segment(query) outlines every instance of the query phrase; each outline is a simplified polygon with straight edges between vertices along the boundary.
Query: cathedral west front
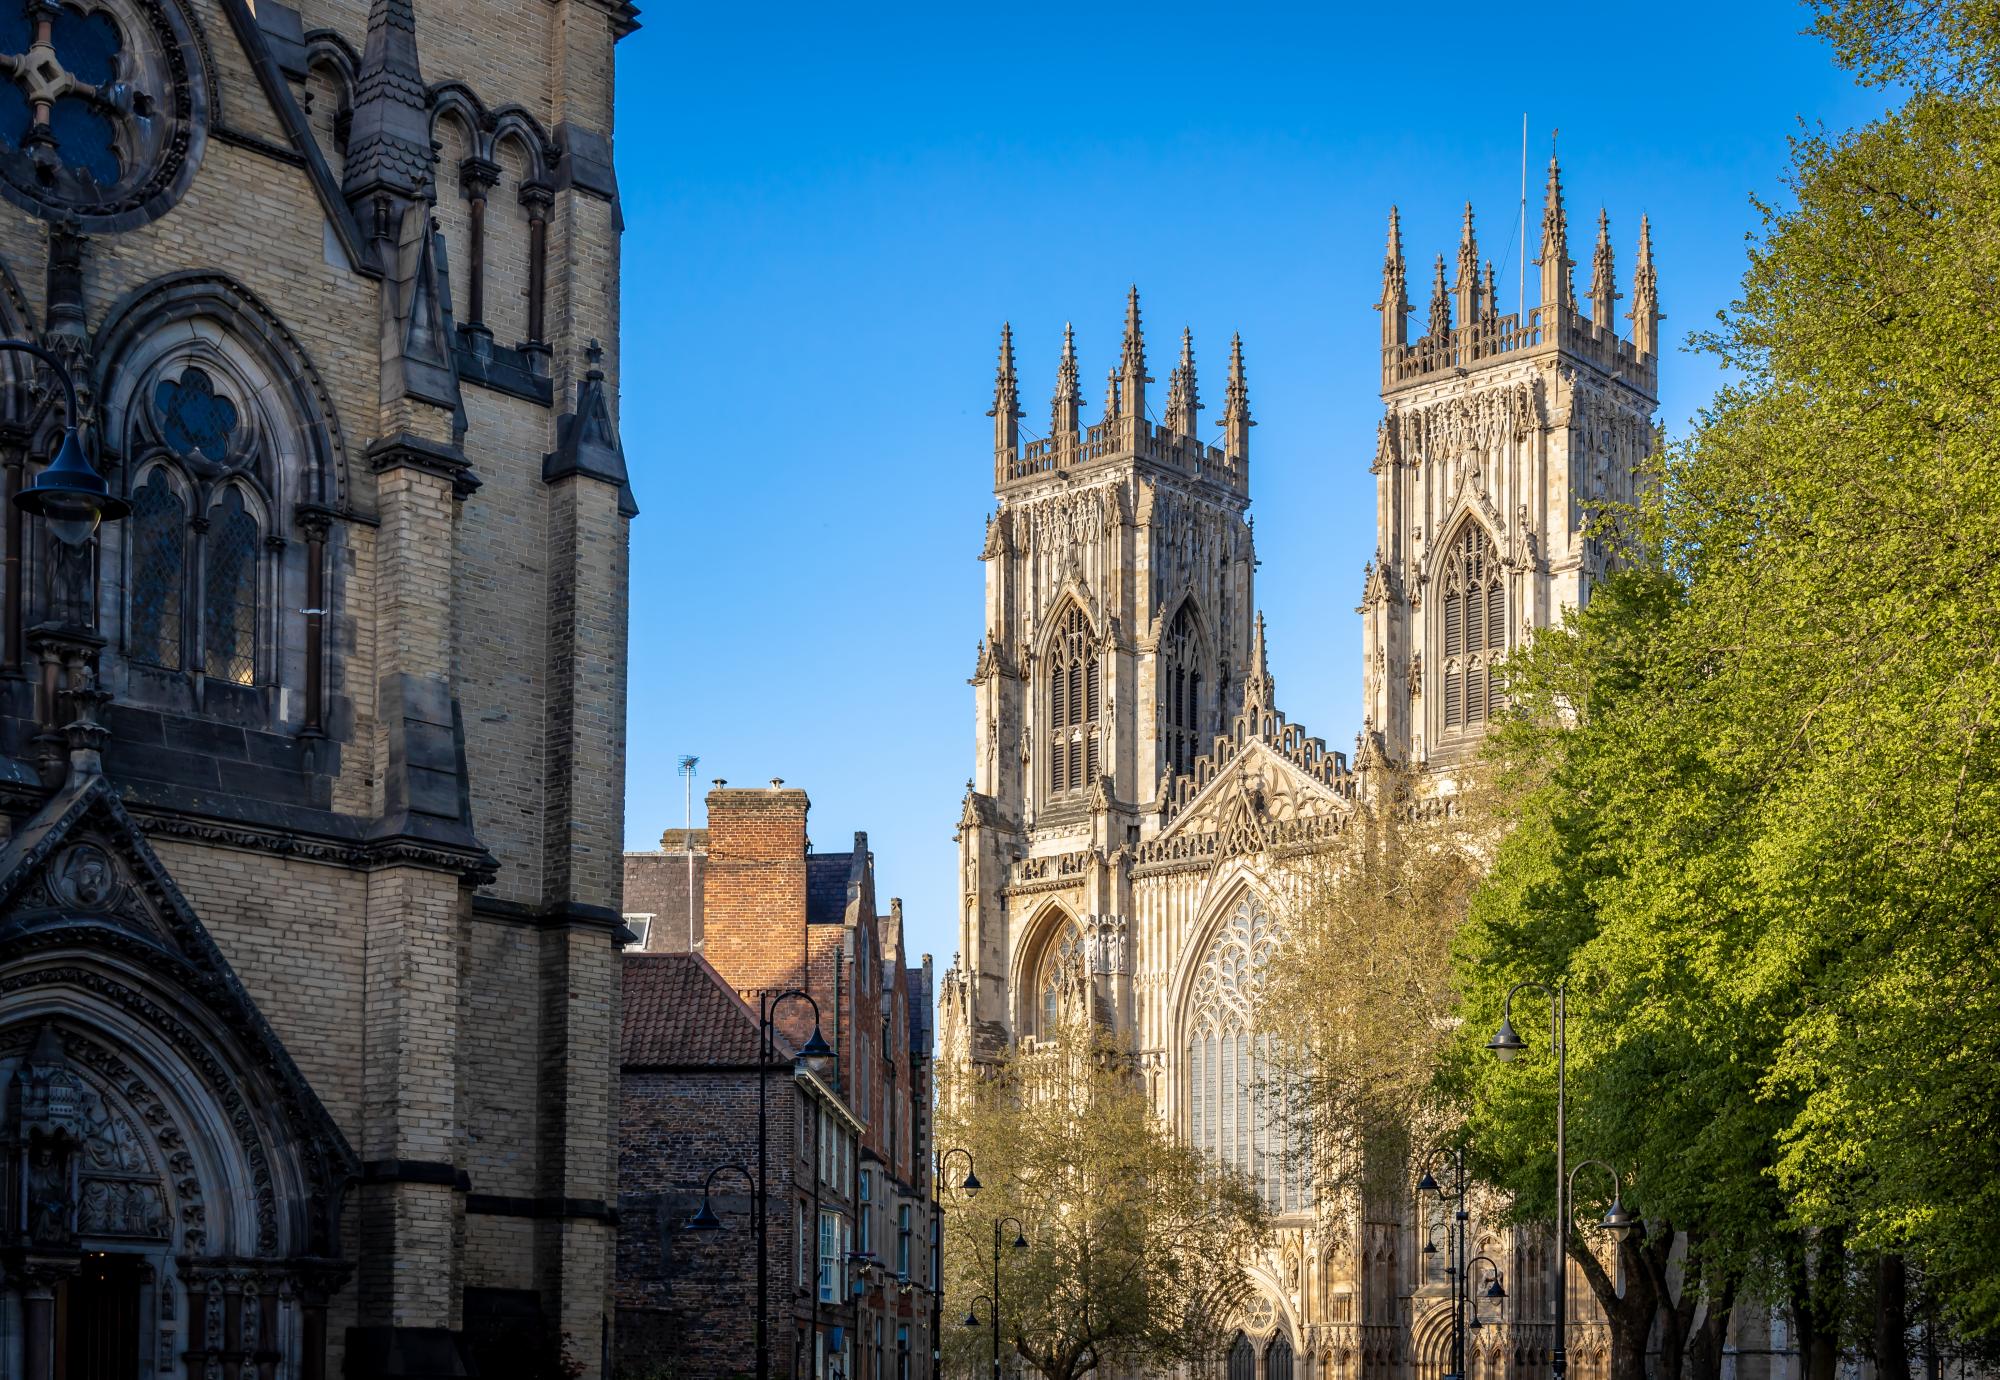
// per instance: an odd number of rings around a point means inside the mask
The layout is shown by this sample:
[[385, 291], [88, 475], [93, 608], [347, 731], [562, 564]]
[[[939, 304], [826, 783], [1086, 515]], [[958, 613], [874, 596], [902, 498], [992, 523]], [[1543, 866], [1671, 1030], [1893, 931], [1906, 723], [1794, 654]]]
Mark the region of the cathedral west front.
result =
[[[1025, 443], [1012, 331], [1003, 331], [993, 407], [995, 511], [986, 523], [984, 624], [973, 678], [976, 758], [958, 829], [962, 949], [941, 993], [941, 1057], [978, 1062], [1053, 1030], [1066, 980], [1084, 976], [1099, 1016], [1128, 1041], [1157, 1112], [1179, 1134], [1247, 1175], [1262, 1191], [1277, 1228], [1250, 1266], [1255, 1291], [1221, 1365], [1231, 1380], [1436, 1380], [1451, 1369], [1448, 1287], [1414, 1192], [1391, 1205], [1315, 1193], [1309, 1156], [1296, 1151], [1261, 1089], [1255, 986], [1284, 911], [1287, 865], [1326, 847], [1387, 770], [1411, 770], [1439, 794], [1501, 706], [1500, 660], [1588, 597], [1608, 558], [1589, 526], [1599, 505], [1630, 501], [1652, 448], [1660, 312], [1648, 230], [1643, 221], [1624, 315], [1606, 219], [1598, 217], [1586, 291], [1579, 299], [1560, 172], [1550, 161], [1541, 225], [1538, 301], [1523, 312], [1502, 313], [1468, 206], [1454, 262], [1437, 257], [1421, 331], [1412, 339], [1410, 281], [1399, 222], [1392, 211], [1380, 296], [1383, 415], [1369, 464], [1377, 485], [1377, 548], [1360, 591], [1365, 717], [1351, 757], [1287, 718], [1267, 662], [1267, 630], [1255, 597], [1250, 385], [1241, 340], [1231, 341], [1218, 435], [1203, 440], [1193, 345], [1184, 332], [1159, 399], [1135, 288], [1097, 421], [1085, 423], [1075, 338], [1065, 330], [1046, 439]], [[1506, 1317], [1480, 1331], [1467, 1369], [1476, 1380], [1511, 1380], [1552, 1338], [1547, 1242], [1473, 1215], [1470, 1237], [1508, 1276]], [[1608, 1347], [1588, 1290], [1572, 1271], [1568, 1346], [1576, 1376], [1602, 1376]]]

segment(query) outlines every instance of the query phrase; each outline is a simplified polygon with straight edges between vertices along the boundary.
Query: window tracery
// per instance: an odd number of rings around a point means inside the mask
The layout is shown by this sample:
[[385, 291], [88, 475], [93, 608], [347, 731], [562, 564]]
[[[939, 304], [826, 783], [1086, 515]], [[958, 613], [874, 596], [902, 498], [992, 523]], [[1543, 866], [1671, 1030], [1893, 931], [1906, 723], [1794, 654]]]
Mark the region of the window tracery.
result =
[[1201, 648], [1195, 615], [1191, 604], [1184, 602], [1176, 613], [1161, 646], [1162, 664], [1161, 710], [1167, 765], [1173, 772], [1184, 775], [1192, 773], [1202, 737], [1200, 708], [1203, 685]]
[[163, 469], [157, 466], [133, 493], [131, 523], [134, 559], [130, 648], [134, 659], [172, 672], [182, 669], [183, 608], [188, 520], [185, 504]]
[[1044, 947], [1038, 970], [1036, 984], [1039, 1031], [1044, 1038], [1052, 1036], [1060, 1027], [1065, 997], [1083, 977], [1083, 936], [1075, 921], [1066, 919]]
[[1048, 698], [1047, 775], [1050, 796], [1060, 797], [1084, 791], [1096, 779], [1100, 764], [1101, 672], [1094, 633], [1084, 611], [1072, 603], [1065, 611], [1049, 649], [1046, 685]]
[[85, 229], [126, 229], [161, 213], [184, 187], [200, 152], [206, 99], [200, 72], [190, 70], [189, 57], [200, 49], [188, 19], [170, 0], [0, 0], [0, 186], [14, 202], [36, 212], [74, 214], [86, 220]]
[[1442, 580], [1443, 726], [1446, 730], [1463, 729], [1484, 723], [1503, 709], [1504, 699], [1495, 669], [1506, 649], [1507, 625], [1505, 578], [1492, 539], [1477, 521], [1467, 519], [1449, 547]]
[[1269, 1037], [1256, 1031], [1255, 1002], [1264, 959], [1277, 940], [1270, 919], [1255, 897], [1245, 897], [1218, 931], [1202, 963], [1189, 1000], [1187, 1059], [1191, 1142], [1249, 1178], [1274, 1212], [1301, 1211], [1310, 1204], [1310, 1168], [1305, 1148], [1288, 1128]]

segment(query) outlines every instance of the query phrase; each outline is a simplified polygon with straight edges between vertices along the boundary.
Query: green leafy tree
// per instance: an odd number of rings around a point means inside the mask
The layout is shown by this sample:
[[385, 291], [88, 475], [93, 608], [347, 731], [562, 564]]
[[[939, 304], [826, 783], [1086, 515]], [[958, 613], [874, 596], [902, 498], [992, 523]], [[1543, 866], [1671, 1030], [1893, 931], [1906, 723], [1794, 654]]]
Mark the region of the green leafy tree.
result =
[[[1990, 3], [1848, 0], [1816, 6], [1815, 26], [1861, 79], [1907, 86], [1902, 104], [1863, 129], [1797, 138], [1786, 199], [1765, 204], [1739, 299], [1700, 344], [1731, 366], [1733, 380], [1667, 457], [1653, 505], [1622, 517], [1639, 568], [1599, 585], [1590, 609], [1516, 658], [1509, 677], [1522, 714], [1495, 742], [1511, 783], [1512, 828], [1460, 944], [1467, 1019], [1449, 1085], [1471, 1098], [1482, 1167], [1534, 1214], [1553, 1203], [1547, 1059], [1498, 1069], [1479, 1050], [1509, 979], [1570, 980], [1574, 1155], [1606, 1158], [1626, 1173], [1656, 1250], [1668, 1229], [1687, 1233], [1696, 1289], [1715, 1306], [1746, 1288], [1789, 1301], [1812, 1376], [1831, 1377], [1841, 1346], [1859, 1346], [1885, 1374], [1907, 1374], [1910, 1311], [1972, 1343], [2000, 1341], [2000, 999], [1992, 956], [2000, 919], [2000, 447], [1995, 447], [2000, 287], [2000, 12]], [[1628, 1342], [1617, 1363], [1630, 1375], [1641, 1310], [1598, 1294]], [[1596, 1287], [1604, 1274], [1573, 1236], [1572, 1254]], [[1685, 1296], [1666, 1301], [1673, 1318], [1692, 1320]], [[1628, 1276], [1653, 1278], [1644, 1258], [1627, 1258]]]
[[[1057, 1038], [1010, 1054], [994, 1068], [951, 1074], [940, 1096], [940, 1140], [971, 1152], [982, 1187], [976, 1197], [946, 1200], [945, 1283], [950, 1307], [994, 1293], [994, 1221], [1017, 1218], [1028, 1245], [1016, 1248], [1012, 1221], [1001, 1230], [998, 1294], [1004, 1354], [1017, 1355], [1047, 1380], [1069, 1380], [1110, 1366], [1197, 1363], [1212, 1358], [1248, 1286], [1241, 1262], [1268, 1230], [1265, 1209], [1249, 1184], [1178, 1141], [1155, 1116], [1129, 1057], [1088, 1015], [1088, 1000], [1074, 1000]], [[946, 1325], [947, 1356], [964, 1373], [986, 1375], [991, 1345], [987, 1302], [977, 1308], [979, 1327]]]

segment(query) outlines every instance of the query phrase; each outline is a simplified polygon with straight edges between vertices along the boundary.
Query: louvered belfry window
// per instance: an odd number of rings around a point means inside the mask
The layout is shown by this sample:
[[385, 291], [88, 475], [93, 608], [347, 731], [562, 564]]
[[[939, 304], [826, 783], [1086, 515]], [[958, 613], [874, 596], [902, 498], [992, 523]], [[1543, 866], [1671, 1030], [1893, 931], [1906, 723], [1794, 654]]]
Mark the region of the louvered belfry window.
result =
[[1083, 610], [1071, 604], [1064, 613], [1049, 650], [1048, 691], [1048, 789], [1055, 797], [1084, 790], [1100, 771], [1099, 730], [1101, 700], [1101, 674], [1093, 630]]
[[1190, 774], [1200, 750], [1200, 700], [1202, 685], [1200, 646], [1193, 606], [1184, 602], [1172, 621], [1161, 647], [1163, 676], [1160, 709], [1166, 764], [1176, 774]]
[[1505, 702], [1495, 668], [1506, 649], [1507, 625], [1505, 577], [1490, 536], [1478, 522], [1467, 520], [1448, 548], [1442, 585], [1443, 655], [1443, 722], [1448, 731], [1480, 725], [1498, 713]]

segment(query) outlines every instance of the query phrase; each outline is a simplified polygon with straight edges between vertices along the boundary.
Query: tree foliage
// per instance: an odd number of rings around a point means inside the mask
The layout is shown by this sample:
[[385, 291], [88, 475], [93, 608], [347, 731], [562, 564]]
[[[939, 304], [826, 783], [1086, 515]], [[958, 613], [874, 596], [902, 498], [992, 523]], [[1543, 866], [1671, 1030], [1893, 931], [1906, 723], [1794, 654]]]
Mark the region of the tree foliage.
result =
[[[940, 1144], [969, 1150], [982, 1186], [976, 1197], [947, 1199], [944, 1248], [946, 1297], [955, 1301], [994, 1295], [994, 1222], [1013, 1217], [1001, 1230], [998, 1281], [1003, 1354], [1017, 1355], [1047, 1380], [1066, 1380], [1115, 1365], [1167, 1365], [1211, 1359], [1248, 1286], [1242, 1262], [1268, 1229], [1264, 1208], [1250, 1185], [1181, 1143], [1155, 1117], [1129, 1056], [1090, 1019], [1087, 1001], [1072, 1002], [1059, 1036], [983, 1071], [955, 1073], [940, 1095]], [[946, 1324], [945, 1347], [954, 1367], [984, 1372], [991, 1345], [989, 1303], [976, 1308], [980, 1327]], [[1029, 1244], [1014, 1247], [1017, 1229]]]
[[[1571, 981], [1573, 1153], [1611, 1160], [1652, 1222], [1688, 1231], [1701, 1289], [1747, 1282], [1791, 1303], [1819, 1374], [1842, 1341], [1873, 1351], [1884, 1370], [1903, 1369], [1902, 1282], [1907, 1261], [1917, 1309], [1973, 1339], [2000, 1339], [2000, 1273], [1989, 1245], [2000, 1225], [2000, 862], [2000, 452], [1995, 442], [2000, 383], [2000, 108], [1993, 4], [1844, 0], [1817, 6], [1817, 28], [1863, 79], [1911, 87], [1904, 104], [1865, 128], [1795, 140], [1787, 200], [1766, 205], [1739, 299], [1698, 344], [1730, 364], [1735, 377], [1666, 457], [1652, 504], [1624, 517], [1637, 567], [1598, 586], [1589, 609], [1515, 659], [1509, 675], [1521, 715], [1494, 743], [1512, 783], [1512, 825], [1458, 952], [1469, 1023], [1452, 1066], [1452, 1087], [1472, 1098], [1484, 1168], [1536, 1212], [1551, 1205], [1547, 1060], [1499, 1069], [1479, 1050], [1510, 978]], [[1873, 1303], [1877, 1327], [1851, 1325]]]

